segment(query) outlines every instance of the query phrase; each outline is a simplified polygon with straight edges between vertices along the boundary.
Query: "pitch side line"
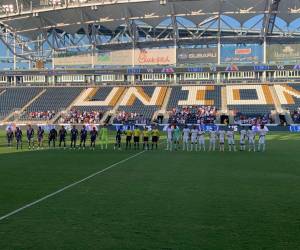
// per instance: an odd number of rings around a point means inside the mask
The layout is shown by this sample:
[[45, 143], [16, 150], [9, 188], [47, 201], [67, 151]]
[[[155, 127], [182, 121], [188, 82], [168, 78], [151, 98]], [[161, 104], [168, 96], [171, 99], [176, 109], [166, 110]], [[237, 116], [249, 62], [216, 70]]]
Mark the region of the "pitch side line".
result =
[[120, 161], [109, 166], [82, 179], [66, 186], [60, 189], [41, 198], [33, 202], [27, 204], [5, 215], [0, 217], [0, 222], [5, 219], [35, 205], [41, 202], [58, 194], [73, 187], [90, 179], [115, 167], [125, 162], [142, 154], [147, 151], [145, 151], [145, 150], [138, 153]]

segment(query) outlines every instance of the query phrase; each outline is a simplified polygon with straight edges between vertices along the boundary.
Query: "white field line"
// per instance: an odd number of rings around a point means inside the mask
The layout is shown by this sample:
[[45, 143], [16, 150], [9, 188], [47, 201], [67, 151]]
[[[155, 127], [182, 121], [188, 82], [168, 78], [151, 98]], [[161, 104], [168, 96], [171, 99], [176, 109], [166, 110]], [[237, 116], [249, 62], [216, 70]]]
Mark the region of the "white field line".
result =
[[3, 220], [16, 214], [39, 203], [56, 195], [62, 192], [80, 184], [90, 179], [111, 169], [140, 155], [144, 153], [146, 151], [145, 150], [140, 152], [122, 160], [107, 167], [88, 176], [82, 179], [68, 185], [60, 189], [41, 198], [37, 200], [27, 204], [7, 214], [0, 217], [0, 222]]

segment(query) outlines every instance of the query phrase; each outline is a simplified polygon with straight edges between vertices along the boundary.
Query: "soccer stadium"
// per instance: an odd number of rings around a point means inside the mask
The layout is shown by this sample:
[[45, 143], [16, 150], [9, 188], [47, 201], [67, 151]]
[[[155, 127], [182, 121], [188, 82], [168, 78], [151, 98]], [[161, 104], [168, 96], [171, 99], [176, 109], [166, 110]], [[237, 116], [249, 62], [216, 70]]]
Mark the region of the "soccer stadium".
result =
[[300, 249], [300, 0], [0, 0], [0, 249], [129, 249], [203, 250], [208, 249]]

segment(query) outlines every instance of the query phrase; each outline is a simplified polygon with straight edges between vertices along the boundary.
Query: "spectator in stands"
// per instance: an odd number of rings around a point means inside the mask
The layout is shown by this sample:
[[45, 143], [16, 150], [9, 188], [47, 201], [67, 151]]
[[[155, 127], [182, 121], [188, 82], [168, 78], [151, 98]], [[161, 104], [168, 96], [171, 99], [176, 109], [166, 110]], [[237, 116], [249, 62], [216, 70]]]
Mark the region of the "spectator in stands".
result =
[[118, 123], [133, 124], [150, 124], [148, 123], [152, 120], [146, 118], [142, 115], [139, 114], [135, 112], [130, 112], [120, 111], [116, 116], [114, 120], [114, 123]]
[[34, 120], [51, 120], [55, 115], [55, 111], [46, 111], [42, 112], [30, 112], [29, 115], [29, 119]]
[[291, 116], [295, 124], [296, 123], [300, 123], [300, 106], [298, 109], [291, 112]]
[[103, 116], [104, 112], [100, 111], [81, 111], [74, 109], [70, 110], [70, 111], [63, 114], [62, 115], [60, 119], [60, 123], [81, 124], [92, 124], [99, 123]]
[[169, 123], [188, 124], [186, 123], [195, 124], [213, 124], [216, 118], [217, 111], [216, 107], [212, 106], [187, 106], [183, 107], [173, 108], [169, 113]]
[[235, 117], [235, 124], [247, 124], [252, 125], [269, 124], [273, 124], [274, 122], [273, 118], [272, 118], [271, 114], [259, 115], [246, 115], [239, 113], [237, 113]]

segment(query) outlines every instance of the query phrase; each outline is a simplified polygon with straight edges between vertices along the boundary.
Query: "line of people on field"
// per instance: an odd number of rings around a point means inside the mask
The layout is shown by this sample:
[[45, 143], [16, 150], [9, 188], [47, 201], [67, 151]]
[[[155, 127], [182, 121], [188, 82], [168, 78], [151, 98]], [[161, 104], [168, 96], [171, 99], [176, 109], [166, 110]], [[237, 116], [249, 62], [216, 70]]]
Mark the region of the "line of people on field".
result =
[[126, 130], [123, 131], [120, 129], [117, 130], [116, 141], [114, 148], [114, 149], [118, 149], [121, 150], [121, 141], [123, 133], [126, 136], [125, 147], [126, 150], [133, 148], [136, 149], [140, 149], [140, 145], [142, 140], [142, 149], [145, 150], [150, 150], [150, 139], [151, 141], [151, 149], [158, 149], [158, 143], [160, 135], [159, 129], [156, 127], [152, 127], [154, 128], [150, 130], [148, 127], [144, 127], [142, 131], [137, 125], [133, 130], [130, 126], [127, 126]]
[[[101, 149], [108, 148], [108, 129], [106, 125], [101, 128], [99, 134], [95, 126], [89, 132], [87, 128], [84, 124], [80, 131], [74, 125], [70, 131], [70, 148], [73, 149], [79, 148], [86, 149], [86, 143], [89, 136], [90, 144], [90, 148], [95, 151], [96, 139], [100, 133], [100, 137]], [[51, 146], [55, 149], [57, 140], [58, 140], [58, 146], [67, 149], [66, 141], [68, 133], [65, 127], [61, 125], [61, 128], [57, 131], [54, 127], [49, 131], [48, 138], [48, 147], [51, 148]], [[37, 141], [37, 149], [44, 148], [44, 137], [45, 131], [40, 125], [37, 130], [37, 135], [35, 139], [35, 132], [31, 125], [28, 125], [26, 132], [26, 136], [29, 149], [35, 149], [35, 141]], [[16, 142], [16, 146], [17, 150], [22, 149], [23, 145], [23, 135], [22, 130], [17, 126], [14, 132], [12, 128], [8, 128], [7, 133], [6, 132], [7, 137], [8, 147], [12, 147], [14, 138], [15, 138]], [[79, 140], [79, 146], [77, 143]]]
[[[234, 128], [228, 128], [228, 131], [222, 130], [217, 131], [213, 127], [213, 129], [207, 132], [200, 126], [194, 126], [190, 129], [186, 124], [182, 131], [181, 131], [179, 127], [175, 125], [169, 125], [167, 129], [167, 146], [166, 150], [172, 151], [173, 150], [178, 150], [181, 142], [182, 142], [182, 150], [191, 151], [195, 150], [206, 151], [206, 134], [208, 134], [209, 142], [208, 151], [215, 151], [218, 142], [219, 151], [225, 151], [225, 143], [227, 140], [228, 150], [231, 151], [237, 151], [235, 141], [235, 134]], [[246, 144], [248, 144], [248, 151], [265, 151], [266, 145], [265, 137], [268, 131], [267, 127], [261, 124], [258, 129], [254, 129], [251, 125], [247, 131], [244, 127], [239, 131], [240, 137], [240, 151], [246, 151]], [[256, 135], [258, 135], [258, 144], [256, 150]]]
[[[200, 126], [194, 126], [190, 129], [186, 124], [182, 131], [175, 125], [169, 125], [167, 129], [167, 150], [178, 150], [181, 142], [183, 150], [191, 151], [196, 150], [206, 150], [206, 134], [208, 134], [209, 140], [208, 151], [215, 151], [218, 142], [220, 152], [225, 150], [225, 141], [227, 141], [229, 151], [236, 151], [235, 138], [235, 132], [233, 128], [229, 128], [227, 131], [223, 130], [218, 131], [214, 129], [207, 132]], [[147, 126], [142, 130], [138, 127], [132, 129], [129, 125], [125, 131], [118, 129], [116, 133], [116, 141], [113, 149], [122, 149], [122, 135], [126, 135], [125, 149], [140, 149], [140, 145], [142, 140], [142, 149], [149, 150], [151, 144], [151, 149], [158, 148], [158, 144], [160, 133], [157, 126], [150, 130]], [[108, 129], [105, 124], [98, 132], [95, 126], [89, 131], [84, 124], [80, 131], [74, 125], [70, 131], [70, 149], [80, 148], [85, 149], [87, 140], [89, 139], [91, 149], [95, 151], [96, 141], [100, 135], [100, 141], [101, 149], [108, 148]], [[245, 152], [248, 141], [248, 151], [256, 151], [256, 134], [259, 137], [257, 151], [265, 151], [265, 137], [268, 131], [267, 127], [261, 124], [258, 129], [254, 130], [251, 125], [248, 130], [243, 128], [239, 131], [240, 137], [240, 150]], [[66, 149], [66, 138], [68, 133], [65, 127], [62, 125], [58, 132], [54, 127], [49, 131], [48, 138], [48, 147], [56, 147], [57, 139], [59, 143], [58, 146]], [[44, 136], [45, 131], [42, 127], [38, 127], [36, 139], [35, 140], [35, 132], [31, 125], [27, 126], [26, 135], [29, 149], [34, 149], [36, 140], [37, 140], [37, 148], [43, 148]], [[15, 137], [17, 149], [22, 149], [22, 141], [23, 136], [22, 131], [18, 126], [14, 132], [10, 127], [7, 131], [7, 136], [8, 146], [11, 147]]]

